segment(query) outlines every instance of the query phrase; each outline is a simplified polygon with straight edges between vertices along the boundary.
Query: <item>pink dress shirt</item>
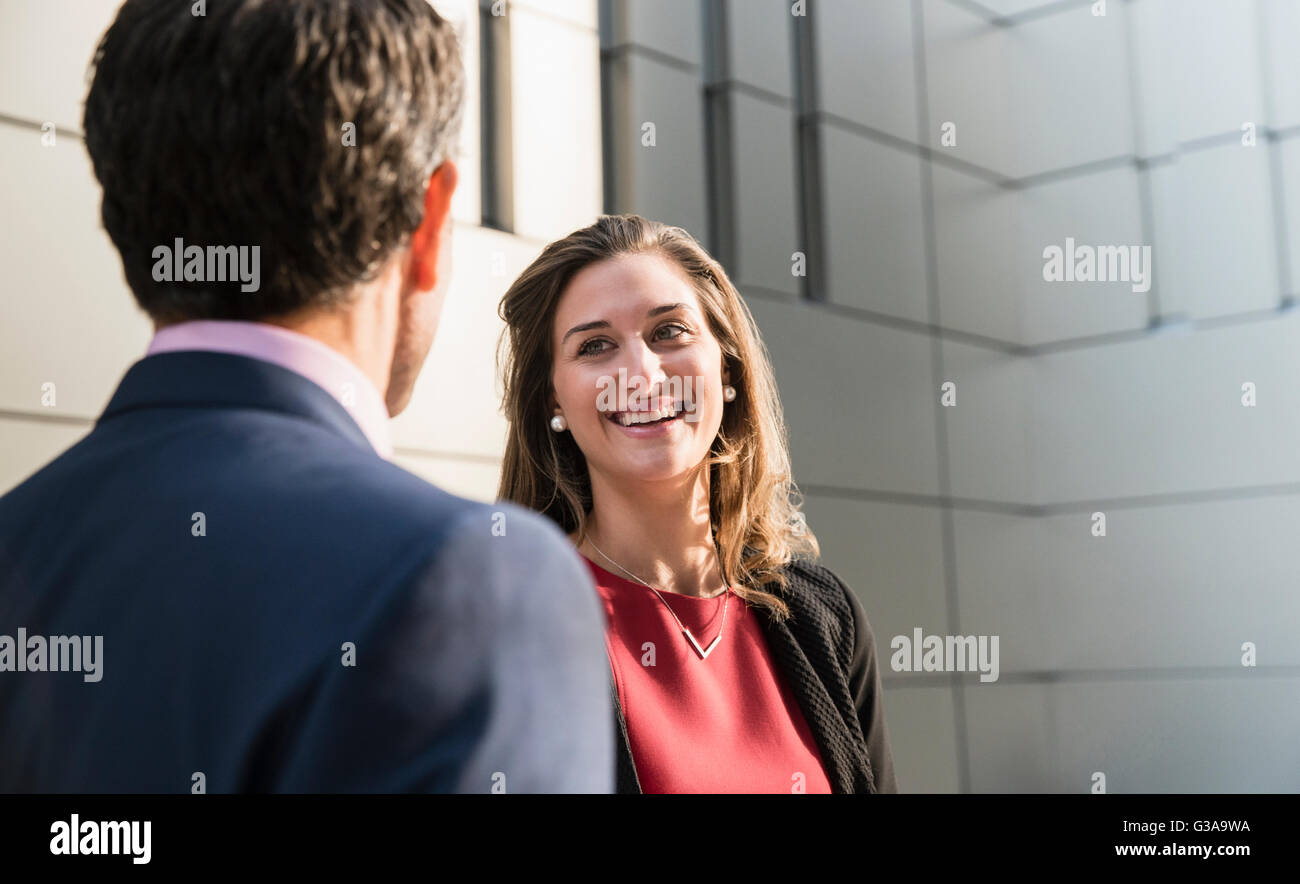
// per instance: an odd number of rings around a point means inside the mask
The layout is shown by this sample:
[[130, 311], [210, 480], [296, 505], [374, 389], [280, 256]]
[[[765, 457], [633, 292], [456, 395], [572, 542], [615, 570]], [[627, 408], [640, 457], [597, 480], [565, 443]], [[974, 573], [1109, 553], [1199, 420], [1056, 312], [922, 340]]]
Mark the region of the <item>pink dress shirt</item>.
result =
[[391, 459], [393, 452], [388, 411], [381, 393], [359, 367], [329, 346], [308, 336], [277, 326], [256, 322], [213, 320], [197, 320], [172, 325], [156, 331], [145, 356], [169, 352], [198, 350], [236, 354], [272, 363], [301, 375], [324, 389], [344, 406], [381, 457]]

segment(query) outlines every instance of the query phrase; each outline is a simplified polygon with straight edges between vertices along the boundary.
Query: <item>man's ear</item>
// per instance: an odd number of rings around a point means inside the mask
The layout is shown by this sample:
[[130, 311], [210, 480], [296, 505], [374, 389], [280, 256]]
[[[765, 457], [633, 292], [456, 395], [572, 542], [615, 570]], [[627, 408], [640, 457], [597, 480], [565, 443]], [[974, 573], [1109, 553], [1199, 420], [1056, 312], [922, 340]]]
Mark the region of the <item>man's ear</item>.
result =
[[423, 220], [411, 236], [410, 275], [415, 288], [421, 291], [433, 290], [438, 281], [438, 263], [444, 225], [451, 222], [449, 218], [452, 198], [458, 179], [458, 171], [452, 161], [446, 160], [438, 167], [431, 177], [425, 195]]

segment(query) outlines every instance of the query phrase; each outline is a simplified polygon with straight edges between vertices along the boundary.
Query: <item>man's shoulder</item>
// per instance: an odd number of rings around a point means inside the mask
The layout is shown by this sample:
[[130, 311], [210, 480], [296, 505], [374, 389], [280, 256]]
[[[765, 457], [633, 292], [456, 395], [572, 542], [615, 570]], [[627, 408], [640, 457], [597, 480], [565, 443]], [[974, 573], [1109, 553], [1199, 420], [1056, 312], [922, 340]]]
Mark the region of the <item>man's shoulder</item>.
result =
[[355, 477], [356, 487], [348, 491], [364, 501], [364, 509], [389, 522], [402, 525], [400, 531], [425, 548], [425, 571], [441, 573], [443, 577], [514, 586], [557, 579], [569, 582], [575, 577], [586, 578], [586, 571], [577, 567], [579, 558], [563, 531], [552, 520], [519, 504], [502, 500], [487, 501], [457, 496], [393, 463], [371, 458], [367, 468]]
[[411, 486], [412, 495], [405, 503], [420, 506], [420, 499], [427, 496], [429, 504], [424, 505], [423, 512], [427, 515], [434, 500], [440, 508], [439, 519], [443, 541], [440, 545], [448, 559], [472, 560], [486, 566], [498, 568], [529, 562], [531, 556], [566, 552], [573, 561], [577, 561], [576, 554], [563, 532], [552, 521], [537, 513], [514, 503], [505, 501], [483, 501], [459, 497], [425, 482], [425, 487]]
[[[473, 499], [453, 493], [403, 468], [399, 464], [368, 456], [358, 460], [348, 476], [325, 496], [320, 489], [307, 485], [301, 491], [309, 506], [285, 508], [305, 510], [324, 535], [347, 537], [351, 541], [360, 532], [371, 538], [371, 553], [402, 556], [407, 561], [423, 561], [420, 570], [426, 575], [436, 572], [446, 579], [462, 579], [483, 584], [517, 586], [556, 578], [557, 570], [565, 582], [572, 577], [576, 555], [562, 530], [545, 516], [509, 501]], [[382, 526], [387, 539], [370, 526]], [[347, 503], [340, 507], [337, 497], [342, 497]]]
[[410, 519], [422, 523], [434, 521], [443, 527], [445, 533], [457, 536], [460, 541], [480, 539], [486, 543], [512, 549], [527, 546], [567, 544], [566, 536], [551, 520], [531, 510], [509, 501], [468, 498], [451, 492], [395, 463], [376, 458], [366, 458], [366, 465], [353, 476], [356, 492], [368, 501], [368, 506], [383, 509], [388, 517]]
[[[499, 555], [514, 559], [570, 546], [557, 526], [544, 517], [513, 503], [477, 500], [455, 494], [311, 422], [273, 413], [205, 416], [181, 430], [124, 436], [119, 427], [100, 426], [0, 498], [0, 527], [9, 526], [16, 537], [58, 522], [65, 529], [75, 529], [102, 507], [121, 508], [128, 499], [136, 518], [120, 526], [123, 533], [155, 530], [159, 518], [175, 519], [180, 506], [185, 520], [202, 511], [207, 528], [206, 543], [215, 553], [228, 545], [250, 557], [258, 550], [295, 556], [311, 549], [310, 569], [340, 569], [338, 576], [369, 567], [376, 576], [427, 564], [440, 555], [465, 562]], [[69, 514], [62, 503], [78, 495], [95, 502]]]
[[591, 590], [591, 579], [588, 571], [580, 565], [580, 558], [562, 530], [548, 518], [514, 503], [504, 501], [484, 502], [459, 500], [461, 505], [442, 531], [436, 555], [427, 562], [429, 574], [438, 574], [440, 579], [477, 587], [475, 591], [490, 592], [504, 587], [513, 593], [544, 585], [549, 591], [563, 593]]

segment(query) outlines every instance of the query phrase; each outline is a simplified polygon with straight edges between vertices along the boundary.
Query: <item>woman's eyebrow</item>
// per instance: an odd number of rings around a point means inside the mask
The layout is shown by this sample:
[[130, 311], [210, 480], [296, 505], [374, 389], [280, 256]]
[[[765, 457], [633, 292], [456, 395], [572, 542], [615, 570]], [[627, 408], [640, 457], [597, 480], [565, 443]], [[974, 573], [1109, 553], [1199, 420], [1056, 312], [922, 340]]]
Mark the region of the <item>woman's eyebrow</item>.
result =
[[[608, 328], [612, 324], [607, 320], [598, 320], [578, 325], [573, 327], [566, 332], [561, 341], [561, 345], [573, 334], [598, 328]], [[686, 307], [687, 305], [679, 302], [655, 307], [646, 312], [647, 317], [652, 317]]]
[[606, 328], [610, 327], [610, 323], [606, 320], [599, 320], [582, 324], [575, 326], [566, 332], [561, 342], [562, 344], [573, 334], [598, 328]]

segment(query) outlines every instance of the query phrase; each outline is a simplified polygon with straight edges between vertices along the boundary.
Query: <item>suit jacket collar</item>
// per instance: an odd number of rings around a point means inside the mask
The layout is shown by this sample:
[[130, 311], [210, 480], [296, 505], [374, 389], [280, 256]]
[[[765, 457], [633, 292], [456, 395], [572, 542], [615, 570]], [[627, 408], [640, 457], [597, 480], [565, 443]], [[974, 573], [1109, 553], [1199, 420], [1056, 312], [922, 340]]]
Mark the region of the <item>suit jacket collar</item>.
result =
[[128, 370], [97, 423], [103, 423], [125, 413], [143, 409], [167, 408], [252, 408], [291, 414], [314, 422], [370, 451], [374, 449], [354, 419], [332, 395], [312, 381], [288, 369], [262, 360], [227, 353], [196, 351], [179, 351], [152, 355], [138, 361]]

